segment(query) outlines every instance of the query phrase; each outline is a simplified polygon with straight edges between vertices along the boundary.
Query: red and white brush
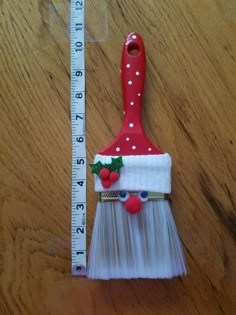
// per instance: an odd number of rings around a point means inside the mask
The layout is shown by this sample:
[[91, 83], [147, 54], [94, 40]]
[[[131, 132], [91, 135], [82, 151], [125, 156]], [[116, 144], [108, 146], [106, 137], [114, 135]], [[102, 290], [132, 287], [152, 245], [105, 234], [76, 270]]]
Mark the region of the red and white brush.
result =
[[[95, 157], [94, 163], [90, 165], [95, 176], [95, 190], [99, 195], [91, 243], [87, 275], [90, 278], [100, 279], [123, 278], [169, 278], [186, 274], [186, 267], [179, 237], [167, 198], [171, 190], [171, 158], [169, 154], [161, 152], [158, 148], [151, 143], [145, 134], [142, 126], [141, 113], [142, 99], [145, 79], [146, 61], [144, 45], [140, 36], [136, 33], [130, 33], [125, 41], [122, 56], [121, 73], [124, 102], [124, 122], [119, 134], [110, 146], [99, 152]], [[129, 53], [134, 49], [138, 52], [135, 56]]]

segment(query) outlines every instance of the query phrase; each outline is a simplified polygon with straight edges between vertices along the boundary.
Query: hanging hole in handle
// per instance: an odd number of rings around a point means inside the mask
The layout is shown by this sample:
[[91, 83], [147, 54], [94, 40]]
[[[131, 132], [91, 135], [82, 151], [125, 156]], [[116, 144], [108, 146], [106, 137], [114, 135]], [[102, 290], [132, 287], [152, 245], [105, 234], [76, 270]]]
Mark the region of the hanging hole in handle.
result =
[[140, 48], [137, 44], [133, 43], [132, 43], [128, 45], [128, 49], [126, 50], [128, 50], [128, 54], [132, 56], [137, 56], [140, 52]]

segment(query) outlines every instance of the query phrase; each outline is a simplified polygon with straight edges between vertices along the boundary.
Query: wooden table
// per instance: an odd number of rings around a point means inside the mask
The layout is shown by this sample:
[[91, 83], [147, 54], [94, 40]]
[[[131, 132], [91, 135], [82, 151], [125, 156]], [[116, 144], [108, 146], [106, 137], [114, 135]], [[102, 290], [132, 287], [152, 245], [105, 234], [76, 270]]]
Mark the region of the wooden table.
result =
[[[186, 256], [189, 272], [187, 277], [161, 281], [147, 280], [93, 281], [82, 278], [72, 278], [70, 272], [71, 135], [70, 122], [70, 77], [68, 23], [68, 1], [11, 0], [0, 2], [0, 236], [0, 265], [1, 275], [0, 298], [0, 314], [102, 314], [157, 315], [236, 314], [235, 250], [236, 230], [236, 182], [236, 2], [232, 0], [211, 0], [107, 1], [108, 41], [86, 44], [86, 71], [87, 149], [88, 161], [92, 161], [94, 154], [112, 141], [119, 130], [122, 120], [122, 99], [119, 70], [121, 50], [125, 36], [131, 31], [137, 31], [144, 38], [147, 55], [147, 72], [143, 114], [145, 129], [151, 140], [173, 156], [173, 180], [172, 207]], [[97, 198], [93, 190], [93, 178], [88, 170], [88, 243], [89, 245]]]

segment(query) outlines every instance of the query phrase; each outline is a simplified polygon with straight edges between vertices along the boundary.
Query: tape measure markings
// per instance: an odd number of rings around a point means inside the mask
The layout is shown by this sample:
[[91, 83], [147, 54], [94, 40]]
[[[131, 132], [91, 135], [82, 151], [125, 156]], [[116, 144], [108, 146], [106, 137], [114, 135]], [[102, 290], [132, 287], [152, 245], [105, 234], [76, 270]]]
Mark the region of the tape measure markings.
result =
[[70, 15], [71, 62], [71, 117], [72, 139], [72, 190], [71, 229], [71, 242], [72, 252], [71, 256], [72, 260], [72, 275], [77, 276], [81, 276], [86, 274], [86, 147], [85, 143], [86, 139], [85, 130], [85, 73], [84, 46], [84, 1], [71, 0]]

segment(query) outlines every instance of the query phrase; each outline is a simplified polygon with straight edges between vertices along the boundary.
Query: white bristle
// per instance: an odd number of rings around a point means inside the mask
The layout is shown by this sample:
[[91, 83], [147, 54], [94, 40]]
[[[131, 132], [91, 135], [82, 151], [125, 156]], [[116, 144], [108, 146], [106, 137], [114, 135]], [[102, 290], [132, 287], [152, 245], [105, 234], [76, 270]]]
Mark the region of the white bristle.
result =
[[121, 202], [98, 202], [90, 250], [87, 276], [90, 278], [100, 279], [123, 278], [171, 278], [177, 276], [186, 274], [186, 267], [180, 242], [176, 227], [168, 201], [162, 201], [148, 201], [144, 203], [141, 211], [137, 214], [133, 215], [128, 213]]

